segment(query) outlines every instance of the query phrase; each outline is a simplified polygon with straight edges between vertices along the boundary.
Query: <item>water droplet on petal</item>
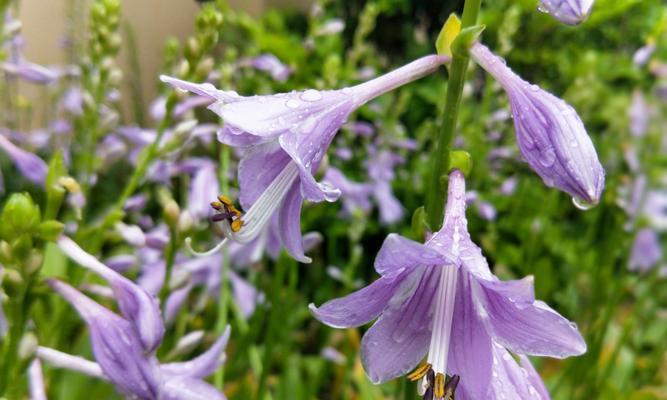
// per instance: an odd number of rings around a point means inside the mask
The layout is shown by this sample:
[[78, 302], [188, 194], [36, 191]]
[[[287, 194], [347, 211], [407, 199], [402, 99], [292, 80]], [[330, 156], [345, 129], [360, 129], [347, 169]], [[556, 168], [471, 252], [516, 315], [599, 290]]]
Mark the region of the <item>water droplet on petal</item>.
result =
[[309, 89], [302, 93], [300, 97], [302, 100], [311, 102], [318, 101], [322, 99], [322, 94], [318, 91], [313, 89]]
[[589, 210], [595, 207], [596, 203], [590, 202], [583, 199], [577, 197], [573, 197], [572, 200], [573, 204], [579, 209], [585, 211]]
[[547, 168], [552, 166], [556, 160], [556, 156], [555, 152], [552, 148], [548, 148], [541, 152], [540, 160], [539, 158], [539, 160], [542, 165], [543, 166]]
[[285, 102], [286, 107], [294, 109], [298, 108], [300, 104], [299, 101], [298, 101], [294, 99], [290, 99]]

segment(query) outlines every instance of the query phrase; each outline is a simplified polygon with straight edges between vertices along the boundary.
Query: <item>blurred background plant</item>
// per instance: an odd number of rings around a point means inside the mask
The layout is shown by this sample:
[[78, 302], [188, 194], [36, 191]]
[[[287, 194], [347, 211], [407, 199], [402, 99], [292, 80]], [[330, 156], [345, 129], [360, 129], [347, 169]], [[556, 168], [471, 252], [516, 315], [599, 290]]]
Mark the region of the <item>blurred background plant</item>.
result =
[[[67, 22], [63, 41], [64, 65], [35, 65], [26, 58], [16, 2], [0, 1], [3, 30], [0, 131], [3, 212], [0, 223], [0, 338], [0, 391], [9, 399], [25, 397], [29, 385], [23, 372], [35, 355], [36, 343], [92, 359], [87, 329], [72, 309], [44, 284], [46, 277], [61, 277], [110, 307], [113, 303], [98, 279], [67, 259], [52, 241], [64, 230], [84, 248], [162, 299], [168, 329], [158, 354], [164, 361], [185, 360], [207, 348], [229, 323], [233, 329], [224, 367], [210, 380], [231, 399], [416, 399], [405, 379], [374, 387], [365, 376], [358, 357], [361, 329], [334, 331], [312, 319], [306, 306], [340, 296], [374, 279], [373, 258], [387, 234], [394, 231], [418, 240], [411, 226], [411, 213], [423, 204], [432, 134], [443, 106], [447, 74], [444, 70], [375, 100], [355, 113], [335, 140], [324, 163], [330, 167], [327, 180], [336, 169], [347, 182], [339, 203], [305, 205], [302, 229], [321, 233], [323, 239], [309, 251], [314, 263], [302, 266], [283, 253], [267, 257], [241, 257], [233, 247], [221, 257], [195, 262], [182, 247], [184, 238], [193, 234], [196, 246], [214, 242], [220, 233], [208, 220], [208, 202], [221, 192], [235, 198], [237, 155], [214, 139], [219, 122], [199, 104], [192, 104], [145, 72], [136, 46], [138, 27], [127, 24], [126, 5], [117, 0], [70, 0], [61, 11]], [[662, 0], [597, 0], [589, 21], [571, 28], [536, 10], [535, 0], [500, 0], [483, 3], [484, 42], [505, 57], [516, 73], [569, 101], [579, 113], [593, 139], [608, 177], [601, 205], [585, 212], [576, 209], [567, 195], [547, 188], [519, 159], [507, 100], [500, 87], [473, 65], [464, 92], [456, 146], [470, 152], [475, 162], [470, 178], [470, 230], [498, 276], [504, 279], [535, 275], [536, 295], [579, 325], [589, 346], [585, 355], [563, 361], [542, 359], [535, 362], [554, 399], [622, 398], [667, 400], [667, 262], [664, 255], [667, 221], [667, 7]], [[350, 1], [322, 0], [295, 7], [277, 7], [247, 12], [220, 0], [197, 5], [190, 35], [165, 40], [161, 72], [245, 94], [264, 94], [307, 88], [339, 88], [362, 81], [434, 51], [433, 42], [448, 14], [460, 11], [463, 2], [388, 0]], [[44, 379], [49, 397], [61, 399], [113, 398], [111, 385], [44, 363]], [[185, 346], [180, 338], [190, 331], [201, 332], [197, 340]], [[145, 82], [158, 88], [155, 98], [147, 94]], [[129, 63], [118, 60], [121, 48]]]

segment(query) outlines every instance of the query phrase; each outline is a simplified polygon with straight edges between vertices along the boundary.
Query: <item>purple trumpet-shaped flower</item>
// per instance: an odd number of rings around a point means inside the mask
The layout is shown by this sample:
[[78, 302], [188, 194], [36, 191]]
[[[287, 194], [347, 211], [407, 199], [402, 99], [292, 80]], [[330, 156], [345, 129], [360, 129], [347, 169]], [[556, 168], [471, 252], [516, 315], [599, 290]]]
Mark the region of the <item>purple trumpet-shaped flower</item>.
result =
[[39, 84], [50, 84], [56, 82], [61, 77], [62, 73], [54, 68], [50, 68], [37, 64], [23, 60], [21, 60], [17, 63], [8, 62], [2, 63], [1, 67], [7, 74], [16, 76], [28, 82]]
[[373, 189], [371, 185], [366, 183], [360, 183], [351, 181], [338, 169], [334, 167], [329, 167], [324, 177], [324, 181], [340, 189], [343, 206], [342, 212], [344, 216], [350, 216], [354, 214], [355, 210], [360, 210], [364, 212], [369, 212], [371, 208], [370, 197]]
[[662, 259], [662, 249], [657, 232], [655, 230], [648, 228], [644, 228], [637, 232], [634, 241], [630, 256], [628, 267], [631, 271], [647, 272], [657, 264]]
[[[427, 376], [418, 387], [422, 390], [441, 391], [447, 375], [460, 377], [459, 392], [466, 399], [494, 399], [495, 384], [492, 379], [496, 344], [514, 353], [562, 358], [585, 353], [586, 344], [575, 326], [544, 303], [534, 298], [532, 277], [514, 281], [501, 281], [492, 274], [481, 251], [472, 241], [468, 232], [465, 214], [465, 182], [461, 172], [456, 170], [450, 174], [448, 199], [442, 229], [430, 237], [424, 245], [393, 234], [386, 239], [375, 261], [375, 269], [382, 276], [370, 285], [343, 298], [332, 300], [317, 308], [311, 304], [310, 308], [315, 317], [330, 326], [341, 328], [359, 326], [377, 318], [377, 322], [367, 331], [362, 340], [362, 361], [367, 374], [374, 383], [380, 383], [405, 374], [412, 369], [428, 354], [422, 376], [410, 374], [415, 380]], [[435, 384], [431, 384], [431, 375], [435, 376]]]
[[547, 400], [551, 399], [541, 378], [526, 356], [522, 355], [518, 356], [519, 361], [518, 363], [505, 348], [497, 343], [493, 343], [493, 365], [492, 375], [497, 378], [492, 380], [490, 389], [491, 399], [526, 399]]
[[90, 337], [93, 353], [105, 376], [124, 394], [136, 396], [143, 399], [156, 399], [160, 397], [162, 379], [156, 358], [146, 358], [141, 342], [138, 338], [132, 323], [98, 304], [64, 282], [50, 279], [49, 285], [72, 305], [84, 319], [90, 330]]
[[93, 353], [97, 362], [93, 362], [48, 348], [38, 347], [37, 357], [57, 367], [70, 369], [98, 378], [110, 381], [118, 390], [132, 398], [152, 400], [164, 399], [175, 400], [221, 400], [225, 398], [223, 394], [202, 380], [214, 372], [224, 360], [223, 352], [229, 337], [229, 326], [225, 331], [207, 351], [190, 361], [159, 364], [154, 352], [144, 352], [142, 341], [132, 323], [103, 307], [67, 284], [56, 280], [50, 280], [48, 284], [74, 306], [85, 320], [89, 328]]
[[575, 110], [564, 101], [543, 90], [536, 85], [532, 85], [522, 79], [509, 68], [502, 59], [495, 55], [484, 45], [476, 42], [469, 51], [474, 60], [495, 78], [507, 92], [512, 109], [518, 144], [523, 156], [532, 168], [543, 180], [547, 186], [555, 187], [572, 195], [575, 205], [585, 210], [598, 203], [604, 186], [604, 171], [600, 163], [591, 139], [587, 134], [583, 124]]
[[[221, 222], [227, 237], [237, 242], [248, 243], [258, 236], [274, 213], [278, 212], [282, 244], [295, 259], [304, 262], [311, 261], [304, 253], [300, 229], [300, 212], [304, 199], [316, 202], [325, 201], [334, 201], [340, 196], [340, 190], [316, 181], [313, 176], [336, 133], [352, 111], [379, 95], [431, 73], [449, 58], [431, 55], [419, 59], [383, 76], [355, 86], [338, 90], [319, 91], [311, 89], [303, 91], [260, 96], [243, 97], [234, 92], [217, 90], [210, 84], [196, 84], [165, 76], [160, 78], [174, 87], [216, 100], [209, 108], [221, 116], [225, 123], [218, 135], [220, 141], [231, 146], [247, 148], [239, 164], [240, 204], [247, 212], [243, 217], [244, 226], [234, 231], [226, 220]], [[222, 246], [223, 242], [213, 250]]]
[[594, 0], [540, 0], [539, 10], [552, 15], [561, 22], [570, 25], [575, 25], [580, 23], [587, 19], [589, 15], [594, 2]]
[[121, 312], [140, 339], [144, 351], [149, 352], [158, 347], [164, 335], [164, 325], [161, 317], [157, 299], [125, 277], [103, 264], [99, 260], [82, 249], [73, 241], [66, 236], [62, 236], [56, 241], [61, 250], [70, 258], [82, 266], [96, 273], [108, 282], [116, 297]]
[[14, 162], [17, 168], [25, 178], [39, 185], [44, 185], [48, 168], [45, 162], [41, 158], [34, 154], [20, 148], [15, 145], [1, 134], [0, 135], [0, 146]]

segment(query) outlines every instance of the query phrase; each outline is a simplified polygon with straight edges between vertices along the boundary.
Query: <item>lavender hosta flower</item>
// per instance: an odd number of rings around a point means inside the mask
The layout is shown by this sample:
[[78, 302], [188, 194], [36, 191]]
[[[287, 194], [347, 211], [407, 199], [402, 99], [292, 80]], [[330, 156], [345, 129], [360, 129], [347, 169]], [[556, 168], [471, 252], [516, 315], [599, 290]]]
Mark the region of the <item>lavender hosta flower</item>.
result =
[[540, 0], [539, 6], [539, 10], [552, 15], [557, 19], [562, 22], [569, 25], [575, 25], [587, 20], [594, 2], [594, 0]]
[[93, 353], [105, 376], [124, 394], [136, 396], [147, 399], [156, 399], [160, 397], [161, 376], [159, 367], [156, 359], [145, 357], [142, 342], [138, 340], [137, 333], [132, 323], [103, 307], [67, 284], [56, 280], [50, 280], [49, 285], [74, 307], [86, 322], [89, 328]]
[[182, 172], [192, 173], [192, 178], [188, 194], [188, 210], [194, 218], [199, 219], [205, 218], [211, 216], [211, 210], [210, 203], [220, 192], [216, 163], [208, 159], [202, 158], [191, 158], [181, 163], [180, 168]]
[[642, 93], [638, 90], [633, 92], [631, 105], [628, 111], [628, 115], [630, 120], [630, 131], [633, 136], [638, 137], [642, 137], [647, 133], [651, 115], [651, 110]]
[[[428, 380], [423, 379], [418, 388], [442, 393], [446, 375], [460, 376], [459, 393], [465, 399], [493, 399], [496, 388], [494, 365], [495, 343], [514, 353], [563, 358], [585, 352], [586, 345], [576, 327], [544, 303], [534, 298], [532, 277], [514, 281], [501, 281], [492, 274], [481, 251], [472, 241], [468, 232], [465, 214], [465, 182], [462, 174], [456, 170], [449, 175], [449, 192], [442, 229], [430, 237], [424, 245], [393, 234], [386, 239], [375, 261], [375, 268], [381, 277], [370, 285], [345, 297], [329, 301], [318, 308], [311, 304], [310, 308], [315, 317], [330, 326], [340, 328], [359, 326], [378, 318], [362, 339], [362, 363], [372, 382], [380, 383], [407, 373], [427, 354], [427, 365], [419, 370], [422, 374], [410, 374], [415, 380], [431, 373], [435, 374], [435, 387], [426, 388]], [[510, 377], [500, 383], [527, 385], [526, 377], [516, 384]]]
[[532, 85], [523, 80], [508, 67], [503, 60], [492, 53], [483, 44], [475, 43], [469, 51], [474, 60], [496, 79], [508, 94], [512, 110], [518, 144], [522, 154], [532, 168], [543, 180], [547, 186], [555, 187], [572, 195], [575, 206], [585, 209], [598, 203], [604, 186], [604, 171], [600, 163], [592, 142], [575, 110], [564, 101], [541, 89], [536, 85]]
[[645, 228], [638, 231], [635, 237], [630, 256], [628, 267], [631, 271], [647, 272], [657, 264], [662, 258], [662, 247], [657, 232], [654, 230], [649, 228]]
[[260, 96], [243, 97], [234, 92], [218, 90], [209, 84], [196, 84], [164, 76], [160, 79], [177, 88], [190, 91], [201, 96], [207, 96], [216, 101], [208, 107], [221, 116], [225, 124], [218, 136], [220, 141], [231, 146], [247, 148], [239, 164], [240, 204], [247, 212], [243, 217], [244, 226], [234, 232], [227, 221], [221, 221], [227, 237], [242, 243], [250, 242], [259, 235], [274, 213], [278, 213], [282, 244], [295, 259], [304, 262], [311, 261], [304, 253], [300, 229], [300, 214], [303, 201], [334, 201], [340, 196], [340, 190], [316, 181], [313, 176], [336, 133], [352, 111], [379, 95], [433, 72], [449, 58], [434, 55], [424, 57], [383, 76], [356, 86], [337, 90], [319, 91], [310, 89], [303, 91]]
[[654, 228], [660, 231], [667, 231], [667, 190], [651, 190], [646, 194], [646, 198], [643, 209], [643, 214]]
[[273, 54], [263, 54], [248, 61], [248, 65], [260, 71], [270, 74], [273, 79], [279, 82], [283, 82], [287, 80], [292, 73], [292, 69], [283, 63]]
[[53, 349], [41, 347], [37, 349], [37, 357], [57, 367], [71, 369], [95, 377], [110, 381], [117, 389], [131, 398], [154, 400], [165, 399], [176, 400], [225, 399], [224, 395], [202, 379], [213, 373], [224, 361], [223, 352], [229, 337], [229, 326], [208, 350], [190, 361], [160, 364], [153, 351], [147, 352], [143, 349], [142, 340], [130, 322], [100, 305], [63, 282], [51, 279], [48, 284], [73, 305], [89, 326], [92, 349], [97, 363], [63, 353]]
[[97, 258], [87, 253], [73, 241], [64, 235], [57, 240], [58, 247], [70, 258], [82, 266], [94, 272], [107, 281], [117, 297], [120, 311], [131, 326], [135, 329], [145, 351], [153, 351], [160, 343], [164, 335], [164, 326], [160, 314], [158, 302], [155, 297], [139, 287], [131, 281], [100, 262]]
[[493, 343], [493, 370], [492, 374], [494, 377], [491, 382], [490, 393], [492, 399], [526, 399], [547, 400], [551, 399], [541, 378], [526, 356], [522, 355], [518, 355], [519, 361], [518, 363], [505, 348], [497, 343]]
[[17, 168], [25, 178], [36, 184], [43, 185], [45, 184], [48, 167], [46, 163], [41, 158], [34, 154], [18, 147], [10, 141], [2, 134], [0, 134], [0, 146], [14, 162]]

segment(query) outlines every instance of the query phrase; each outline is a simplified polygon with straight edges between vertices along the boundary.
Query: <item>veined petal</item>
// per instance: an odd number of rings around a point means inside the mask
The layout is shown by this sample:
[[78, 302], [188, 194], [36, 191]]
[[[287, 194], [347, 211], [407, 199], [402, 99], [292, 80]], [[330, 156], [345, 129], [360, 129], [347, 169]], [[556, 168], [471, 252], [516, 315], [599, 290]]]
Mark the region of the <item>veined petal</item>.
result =
[[80, 357], [61, 352], [57, 350], [46, 347], [39, 346], [35, 355], [40, 359], [46, 362], [53, 367], [66, 369], [84, 374], [96, 378], [104, 380], [109, 380], [104, 374], [100, 366], [96, 363]]
[[294, 182], [290, 190], [283, 201], [281, 211], [278, 215], [279, 230], [282, 244], [291, 256], [298, 261], [304, 263], [310, 263], [312, 260], [304, 255], [304, 250], [300, 224], [301, 220], [301, 211], [303, 198], [298, 190], [298, 182]]
[[425, 245], [403, 237], [397, 234], [388, 235], [379, 251], [374, 264], [376, 270], [380, 275], [387, 276], [395, 276], [405, 271], [410, 271], [419, 266], [426, 266], [452, 264], [456, 265], [459, 262], [454, 258]]
[[576, 112], [569, 104], [538, 87], [523, 80], [517, 75], [498, 57], [482, 44], [476, 43], [470, 50], [471, 55], [479, 65], [496, 78], [506, 91], [510, 99], [518, 144], [522, 154], [532, 168], [543, 180], [547, 186], [553, 186], [572, 195], [581, 209], [599, 202], [604, 185], [604, 171], [600, 163], [592, 142], [581, 120]]
[[431, 339], [434, 299], [440, 279], [441, 268], [436, 267], [417, 269], [407, 274], [401, 285], [378, 320], [365, 334], [362, 340], [362, 348], [361, 352], [362, 362], [370, 380], [374, 383], [382, 383], [399, 376], [404, 375], [416, 367], [428, 350]]
[[477, 278], [472, 287], [476, 300], [477, 312], [495, 341], [515, 353], [560, 358], [583, 354], [586, 350], [586, 345], [575, 324], [570, 322], [552, 309], [544, 302], [534, 299], [532, 295], [532, 279], [528, 278], [521, 281], [488, 281]]
[[271, 184], [290, 161], [290, 157], [281, 148], [276, 142], [270, 142], [260, 145], [254, 146], [246, 151], [240, 161], [238, 171], [238, 176], [240, 188], [240, 195], [239, 199], [242, 207], [247, 212], [260, 196]]
[[160, 75], [160, 80], [178, 89], [191, 92], [203, 96], [207, 97], [220, 102], [234, 102], [239, 101], [243, 98], [233, 91], [225, 91], [216, 89], [212, 84], [208, 83], [197, 84], [164, 75]]
[[70, 258], [84, 267], [96, 273], [108, 282], [115, 294], [121, 313], [135, 328], [144, 346], [144, 350], [148, 352], [157, 348], [161, 342], [164, 335], [164, 327], [157, 299], [131, 281], [100, 262], [97, 258], [87, 253], [73, 241], [65, 236], [61, 236], [57, 242], [61, 250]]
[[403, 281], [406, 275], [395, 275], [391, 277], [382, 277], [365, 287], [344, 297], [328, 301], [319, 307], [315, 307], [312, 303], [308, 307], [315, 318], [328, 325], [335, 328], [346, 328], [359, 326], [367, 323], [374, 319], [388, 307], [390, 301]]
[[525, 399], [548, 400], [550, 399], [539, 376], [534, 369], [527, 358], [523, 356], [521, 365], [516, 361], [508, 351], [496, 343], [493, 343], [493, 364], [494, 378], [491, 382], [490, 391], [491, 398], [496, 399]]
[[169, 363], [161, 365], [161, 368], [168, 381], [170, 377], [186, 377], [202, 379], [214, 373], [217, 368], [224, 362], [224, 350], [228, 342], [231, 330], [228, 325], [224, 332], [208, 350], [190, 361]]
[[449, 372], [460, 376], [461, 380], [456, 395], [468, 399], [486, 399], [492, 375], [492, 343], [487, 331], [477, 315], [471, 288], [471, 275], [463, 269], [459, 269], [453, 322], [452, 327], [448, 367]]

